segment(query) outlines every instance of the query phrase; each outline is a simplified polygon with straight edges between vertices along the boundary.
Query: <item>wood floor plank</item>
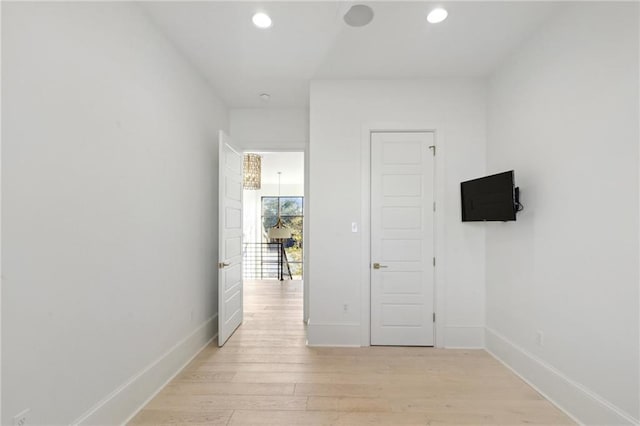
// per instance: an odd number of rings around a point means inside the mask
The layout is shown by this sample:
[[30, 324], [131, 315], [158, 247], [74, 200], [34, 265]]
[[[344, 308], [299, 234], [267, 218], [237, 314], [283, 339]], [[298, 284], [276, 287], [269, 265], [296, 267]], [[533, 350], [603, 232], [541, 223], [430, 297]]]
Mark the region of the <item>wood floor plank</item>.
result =
[[321, 425], [332, 425], [337, 424], [340, 414], [335, 411], [306, 411], [302, 412], [282, 411], [270, 411], [267, 416], [263, 411], [249, 410], [236, 410], [233, 414], [228, 424], [231, 425]]
[[302, 396], [330, 396], [353, 397], [374, 397], [397, 396], [403, 398], [438, 398], [448, 400], [460, 399], [465, 400], [503, 400], [510, 399], [519, 401], [538, 400], [544, 399], [533, 390], [522, 387], [510, 389], [498, 388], [488, 389], [481, 387], [470, 388], [444, 387], [436, 384], [426, 383], [422, 385], [387, 384], [368, 385], [354, 384], [329, 384], [307, 383], [296, 383], [295, 395]]
[[201, 425], [227, 425], [234, 410], [193, 411], [175, 411], [162, 409], [162, 410], [153, 409], [149, 408], [142, 411], [128, 424], [133, 425], [174, 425], [178, 424]]
[[512, 425], [522, 424], [555, 425], [574, 424], [568, 417], [483, 350], [447, 350], [415, 347], [315, 348], [306, 346], [306, 331], [302, 319], [302, 287], [300, 282], [254, 281], [245, 283], [245, 321], [221, 349], [215, 342], [208, 346], [131, 421], [130, 425], [254, 425], [258, 424], [289, 425]]
[[255, 383], [251, 384], [241, 383], [219, 383], [180, 381], [174, 380], [162, 390], [165, 394], [176, 395], [275, 395], [294, 395], [295, 384], [263, 384]]
[[189, 369], [182, 372], [176, 376], [176, 380], [183, 381], [192, 381], [212, 383], [219, 382], [224, 382], [222, 383], [230, 382], [234, 378], [236, 373], [232, 372], [212, 372], [204, 370], [199, 369], [195, 370], [193, 369]]
[[348, 412], [392, 412], [391, 406], [388, 400], [384, 398], [352, 397], [309, 397], [307, 401], [307, 410], [319, 409], [320, 410]]
[[163, 394], [152, 400], [147, 406], [152, 409], [185, 410], [208, 411], [224, 409], [250, 409], [273, 410], [306, 410], [307, 397], [289, 396], [242, 395], [187, 395]]

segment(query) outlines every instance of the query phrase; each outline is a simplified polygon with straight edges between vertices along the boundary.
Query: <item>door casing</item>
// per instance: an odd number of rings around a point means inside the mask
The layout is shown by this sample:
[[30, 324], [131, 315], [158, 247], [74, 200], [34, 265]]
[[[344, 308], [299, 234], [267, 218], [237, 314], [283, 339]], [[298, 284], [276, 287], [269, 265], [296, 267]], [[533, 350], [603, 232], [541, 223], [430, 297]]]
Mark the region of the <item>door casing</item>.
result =
[[[295, 146], [291, 147], [277, 147], [277, 143], [275, 147], [265, 147], [261, 145], [243, 144], [241, 146], [243, 153], [252, 152], [302, 152], [304, 155], [304, 192], [303, 215], [304, 219], [303, 226], [303, 238], [307, 240], [309, 233], [309, 220], [308, 220], [310, 196], [309, 173], [309, 153], [308, 144], [300, 148]], [[309, 256], [309, 245], [306, 243], [303, 253], [303, 272], [302, 276], [303, 286], [303, 321], [308, 324], [309, 316], [309, 287], [310, 287], [308, 270]]]
[[361, 241], [361, 316], [360, 320], [361, 328], [361, 346], [371, 346], [371, 324], [371, 242], [370, 234], [371, 224], [371, 133], [376, 132], [433, 132], [436, 149], [434, 165], [435, 169], [434, 191], [436, 206], [434, 218], [434, 251], [436, 259], [434, 290], [434, 310], [436, 317], [435, 326], [434, 347], [442, 349], [445, 345], [445, 300], [444, 295], [445, 269], [444, 230], [445, 207], [444, 196], [444, 161], [446, 153], [445, 138], [445, 131], [443, 126], [432, 123], [413, 123], [380, 122], [363, 124], [361, 132], [361, 228], [362, 232]]
[[[383, 288], [384, 277], [387, 271], [372, 271], [371, 276], [371, 316], [370, 320], [371, 336], [371, 345], [412, 346], [430, 347], [435, 345], [435, 322], [431, 319], [435, 304], [434, 291], [435, 266], [430, 259], [434, 254], [434, 211], [431, 204], [435, 202], [435, 132], [371, 132], [372, 157], [370, 181], [372, 181], [370, 215], [371, 219], [370, 238], [372, 246], [370, 254], [372, 261], [384, 263], [390, 274], [400, 271], [410, 274], [421, 267], [420, 282], [421, 293], [417, 294], [387, 293]], [[416, 177], [415, 173], [421, 173], [420, 182], [422, 189], [420, 197], [407, 194], [400, 200], [386, 198], [381, 187], [386, 173], [391, 173], [395, 176], [409, 176]], [[385, 207], [418, 207], [417, 199], [420, 200], [420, 226], [412, 229], [401, 229], [385, 226], [382, 211]], [[393, 146], [406, 141], [420, 146], [420, 166], [413, 163], [402, 165], [386, 162], [383, 153], [386, 145]], [[403, 258], [389, 259], [384, 256], [384, 242], [387, 238], [396, 239], [413, 244], [419, 240], [422, 256], [418, 259]], [[392, 331], [383, 325], [383, 307], [388, 304], [402, 306], [402, 314], [396, 311], [389, 320], [396, 321], [401, 317], [411, 312], [415, 304], [420, 304], [419, 312], [421, 319], [419, 327], [396, 324]], [[377, 182], [375, 189], [373, 182]]]

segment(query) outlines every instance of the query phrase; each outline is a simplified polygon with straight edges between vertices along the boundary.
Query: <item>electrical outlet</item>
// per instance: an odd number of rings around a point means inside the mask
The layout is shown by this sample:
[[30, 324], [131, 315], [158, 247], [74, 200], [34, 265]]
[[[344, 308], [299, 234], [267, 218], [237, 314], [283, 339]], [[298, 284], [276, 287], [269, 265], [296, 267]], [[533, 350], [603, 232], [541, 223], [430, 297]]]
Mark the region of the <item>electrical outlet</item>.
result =
[[28, 414], [30, 413], [30, 409], [26, 409], [21, 412], [13, 417], [13, 426], [26, 426], [28, 425], [27, 420], [28, 422]]
[[539, 346], [544, 346], [544, 334], [542, 331], [538, 330], [536, 333], [536, 344]]
[[351, 229], [353, 233], [357, 233], [358, 231], [358, 224], [356, 222], [352, 222]]
[[343, 307], [343, 313], [347, 313], [349, 308], [349, 305], [348, 304], [344, 304]]

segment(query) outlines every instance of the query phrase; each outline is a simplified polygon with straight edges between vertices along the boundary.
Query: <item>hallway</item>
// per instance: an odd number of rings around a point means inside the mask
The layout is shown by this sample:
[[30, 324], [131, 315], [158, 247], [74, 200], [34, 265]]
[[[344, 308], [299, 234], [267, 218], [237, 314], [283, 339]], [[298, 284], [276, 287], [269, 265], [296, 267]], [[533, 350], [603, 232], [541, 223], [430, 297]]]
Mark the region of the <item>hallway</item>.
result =
[[222, 349], [213, 343], [206, 348], [131, 421], [131, 425], [195, 424], [206, 425], [270, 424], [279, 425], [322, 424], [354, 425], [359, 424], [414, 425], [457, 424], [573, 424], [570, 419], [483, 350], [443, 350], [428, 348], [394, 347], [344, 348], [310, 348], [305, 346], [305, 332], [302, 320], [302, 285], [300, 281], [255, 281], [245, 283], [245, 305], [244, 322]]

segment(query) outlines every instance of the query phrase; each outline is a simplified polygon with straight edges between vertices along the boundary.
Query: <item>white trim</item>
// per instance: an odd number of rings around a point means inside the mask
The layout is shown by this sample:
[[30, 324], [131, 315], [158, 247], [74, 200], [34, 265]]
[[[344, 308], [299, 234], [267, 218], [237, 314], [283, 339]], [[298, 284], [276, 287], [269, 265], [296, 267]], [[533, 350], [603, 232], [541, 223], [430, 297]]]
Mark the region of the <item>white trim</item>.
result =
[[[303, 207], [303, 243], [309, 240], [309, 230], [310, 220], [309, 216], [310, 208], [309, 209], [310, 201], [310, 164], [309, 145], [307, 144], [304, 151], [304, 185], [303, 194], [304, 198]], [[305, 243], [303, 249], [303, 271], [302, 275], [303, 287], [303, 321], [308, 324], [310, 316], [309, 312], [310, 300], [309, 302], [310, 288], [309, 275], [308, 271], [309, 267], [309, 252], [310, 244]]]
[[[1, 333], [2, 327], [1, 321], [2, 315], [2, 290], [3, 286], [2, 263], [2, 225], [1, 214], [0, 217], [0, 384], [2, 383], [2, 331]], [[0, 423], [2, 418], [2, 386], [0, 385]], [[0, 177], [0, 213], [2, 210], [2, 180]], [[0, 135], [2, 135], [2, 108], [0, 102]], [[1, 170], [2, 158], [1, 154], [3, 150], [1, 146], [1, 137], [0, 140], [0, 176], [2, 176]], [[2, 32], [2, 7], [0, 4], [0, 35]], [[0, 71], [2, 69], [1, 48], [0, 49]], [[0, 84], [0, 99], [2, 99], [2, 84]]]
[[[359, 339], [361, 329], [361, 325], [356, 322], [323, 322], [317, 323], [310, 320], [307, 329], [307, 345], [311, 347], [334, 346], [341, 347], [359, 347], [358, 343]], [[313, 342], [311, 345], [309, 342]]]
[[436, 152], [434, 163], [435, 167], [435, 178], [434, 182], [436, 209], [434, 217], [434, 251], [436, 259], [434, 299], [434, 311], [436, 315], [434, 348], [445, 348], [445, 285], [445, 255], [444, 238], [445, 232], [444, 221], [446, 216], [445, 211], [444, 189], [445, 141], [443, 126], [432, 123], [383, 123], [368, 123], [363, 125], [361, 131], [361, 267], [361, 329], [360, 340], [362, 346], [370, 346], [370, 232], [370, 159], [371, 155], [370, 136], [372, 132], [430, 132], [434, 133]]
[[360, 345], [346, 344], [309, 344], [307, 340], [307, 346], [313, 348], [358, 348], [362, 347]]
[[[636, 319], [638, 320], [638, 330], [639, 330], [637, 338], [638, 347], [640, 347], [640, 308], [637, 313]], [[638, 370], [638, 389], [640, 389], [640, 367]], [[640, 21], [640, 6], [637, 13], [636, 22]], [[640, 100], [640, 85], [638, 85], [638, 91], [636, 94]], [[636, 306], [640, 306], [640, 292], [638, 292], [638, 301]], [[640, 277], [640, 260], [638, 263], [638, 277]], [[640, 172], [638, 175], [638, 187], [640, 190]], [[640, 26], [638, 26], [637, 36], [640, 37]], [[640, 226], [638, 226], [638, 237], [640, 241]], [[637, 52], [640, 57], [640, 43], [639, 43]], [[640, 135], [640, 120], [638, 120], [638, 130]], [[638, 150], [638, 160], [640, 165], [640, 150]], [[640, 395], [638, 395], [638, 403], [640, 407]], [[640, 281], [638, 285], [640, 288]], [[640, 221], [640, 214], [639, 219]]]
[[519, 377], [579, 424], [605, 425], [639, 425], [640, 421], [586, 387], [564, 375], [563, 373], [511, 341], [503, 335], [489, 327], [485, 327], [486, 334], [485, 339], [487, 352], [512, 371]]
[[242, 141], [235, 141], [238, 145], [244, 152], [261, 153], [275, 153], [280, 152], [284, 153], [295, 152], [306, 152], [307, 150], [308, 144], [302, 144], [302, 143], [289, 146], [287, 145], [279, 145], [275, 142], [267, 147], [262, 144], [258, 145], [246, 144], [242, 143]]
[[209, 344], [217, 337], [217, 314], [207, 320], [188, 335], [174, 345], [167, 351], [105, 397], [77, 419], [71, 423], [72, 425], [111, 424], [126, 424]]

